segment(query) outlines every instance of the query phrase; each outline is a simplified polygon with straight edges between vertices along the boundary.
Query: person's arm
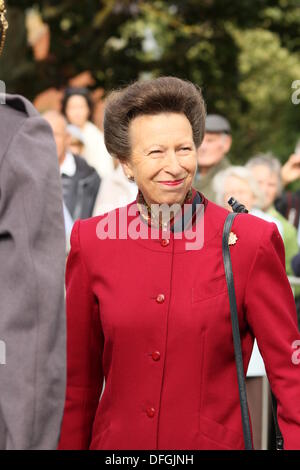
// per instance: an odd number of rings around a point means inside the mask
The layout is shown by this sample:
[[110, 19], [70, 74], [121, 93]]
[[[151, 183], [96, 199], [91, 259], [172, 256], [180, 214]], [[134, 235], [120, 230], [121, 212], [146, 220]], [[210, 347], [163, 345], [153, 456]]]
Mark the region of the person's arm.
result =
[[64, 292], [65, 241], [60, 180], [55, 143], [49, 126], [38, 114], [31, 117], [25, 117], [9, 142], [1, 163], [0, 178], [0, 338], [6, 344], [6, 364], [0, 366], [0, 406], [6, 430], [5, 445], [7, 449], [56, 449], [62, 417], [65, 393], [65, 327]]
[[295, 361], [295, 342], [300, 342], [300, 334], [298, 330], [295, 303], [288, 279], [285, 272], [285, 258], [283, 242], [276, 225], [272, 223], [267, 225], [251, 267], [247, 282], [245, 301], [247, 320], [255, 336], [264, 361], [271, 388], [277, 400], [278, 408], [278, 421], [284, 440], [284, 449], [300, 449], [300, 361]]
[[288, 159], [281, 169], [281, 175], [282, 183], [284, 187], [295, 181], [300, 178], [300, 154], [293, 153]]
[[63, 450], [69, 449], [80, 450], [88, 450], [90, 442], [93, 422], [101, 393], [103, 383], [102, 360], [102, 352], [104, 343], [99, 314], [98, 303], [92, 291], [89, 276], [80, 245], [80, 219], [74, 225], [71, 236], [71, 250], [68, 257], [66, 272], [67, 331], [67, 387], [65, 407], [61, 432], [58, 449]]

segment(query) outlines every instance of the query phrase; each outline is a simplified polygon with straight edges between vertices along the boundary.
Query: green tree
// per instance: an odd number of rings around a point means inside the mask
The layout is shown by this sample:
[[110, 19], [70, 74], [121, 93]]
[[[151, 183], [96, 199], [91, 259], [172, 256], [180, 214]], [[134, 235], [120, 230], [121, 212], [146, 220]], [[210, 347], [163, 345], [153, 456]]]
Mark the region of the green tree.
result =
[[235, 31], [234, 35], [240, 47], [239, 63], [240, 77], [239, 88], [240, 92], [248, 104], [247, 112], [240, 115], [239, 127], [235, 137], [239, 145], [235, 147], [237, 156], [242, 161], [251, 154], [272, 149], [275, 154], [284, 160], [293, 152], [296, 142], [299, 137], [300, 107], [293, 104], [292, 99], [292, 84], [300, 75], [300, 58], [281, 45], [278, 35], [263, 29], [253, 29], [244, 31]]
[[[0, 70], [4, 71], [9, 90], [21, 92], [32, 98], [39, 92], [51, 86], [64, 87], [70, 78], [85, 70], [90, 70], [95, 80], [95, 86], [101, 86], [107, 91], [140, 78], [163, 75], [174, 75], [191, 80], [202, 87], [208, 111], [222, 113], [230, 119], [234, 132], [233, 161], [241, 162], [259, 150], [271, 149], [284, 159], [292, 149], [298, 131], [299, 107], [291, 104], [291, 82], [299, 78], [299, 41], [300, 13], [297, 0], [241, 0], [237, 3], [230, 0], [86, 0], [80, 3], [69, 0], [10, 0], [9, 5], [19, 9], [23, 15], [26, 8], [36, 6], [51, 29], [51, 52], [46, 60], [35, 63], [25, 40], [17, 48], [14, 33], [8, 39], [7, 52], [0, 63]], [[19, 61], [15, 60], [16, 55], [15, 50], [19, 50]]]

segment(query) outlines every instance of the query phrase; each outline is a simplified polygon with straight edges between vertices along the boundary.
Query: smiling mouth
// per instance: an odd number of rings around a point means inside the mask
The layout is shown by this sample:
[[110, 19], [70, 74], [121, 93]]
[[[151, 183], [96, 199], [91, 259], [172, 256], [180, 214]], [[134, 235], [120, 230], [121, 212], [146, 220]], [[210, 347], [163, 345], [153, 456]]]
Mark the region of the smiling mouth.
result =
[[177, 180], [163, 181], [159, 181], [159, 183], [170, 186], [175, 186], [180, 184], [186, 179], [184, 178]]

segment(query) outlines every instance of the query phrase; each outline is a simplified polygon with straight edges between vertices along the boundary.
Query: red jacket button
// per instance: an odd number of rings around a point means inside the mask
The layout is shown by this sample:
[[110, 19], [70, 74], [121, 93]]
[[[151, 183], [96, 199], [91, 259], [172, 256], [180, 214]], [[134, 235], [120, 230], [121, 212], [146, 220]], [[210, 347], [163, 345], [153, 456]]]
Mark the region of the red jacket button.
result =
[[157, 302], [159, 303], [163, 303], [165, 299], [165, 298], [164, 294], [159, 294], [156, 299]]
[[148, 417], [154, 417], [155, 413], [155, 408], [151, 407], [147, 408], [146, 412]]
[[167, 239], [162, 239], [161, 242], [161, 246], [165, 247], [169, 245], [170, 241]]
[[158, 361], [160, 358], [160, 352], [158, 351], [154, 351], [152, 354], [152, 358], [154, 361]]

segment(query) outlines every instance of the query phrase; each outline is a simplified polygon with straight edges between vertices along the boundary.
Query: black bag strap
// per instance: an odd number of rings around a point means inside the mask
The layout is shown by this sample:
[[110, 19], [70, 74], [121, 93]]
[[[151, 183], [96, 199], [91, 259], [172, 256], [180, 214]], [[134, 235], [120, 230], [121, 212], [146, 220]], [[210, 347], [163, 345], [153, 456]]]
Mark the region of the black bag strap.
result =
[[276, 450], [283, 450], [284, 448], [284, 442], [283, 437], [280, 430], [277, 417], [277, 402], [275, 397], [273, 393], [271, 392], [272, 405], [272, 409], [274, 422], [275, 431], [276, 441]]
[[248, 408], [245, 377], [242, 353], [239, 326], [235, 292], [233, 274], [229, 246], [228, 241], [230, 232], [234, 219], [237, 215], [237, 213], [230, 213], [226, 218], [223, 231], [222, 244], [223, 259], [229, 298], [234, 346], [239, 392], [242, 420], [243, 431], [245, 447], [246, 450], [253, 450], [250, 422]]
[[[253, 450], [250, 422], [247, 399], [245, 375], [244, 370], [240, 336], [238, 316], [234, 283], [230, 251], [228, 242], [231, 229], [234, 220], [238, 213], [229, 213], [224, 224], [222, 243], [222, 249], [224, 266], [229, 298], [231, 317], [234, 347], [238, 381], [240, 401], [242, 420], [244, 440], [246, 450]], [[283, 450], [284, 442], [278, 423], [277, 416], [277, 403], [275, 397], [271, 391], [272, 401], [272, 405], [276, 436], [276, 450]]]

